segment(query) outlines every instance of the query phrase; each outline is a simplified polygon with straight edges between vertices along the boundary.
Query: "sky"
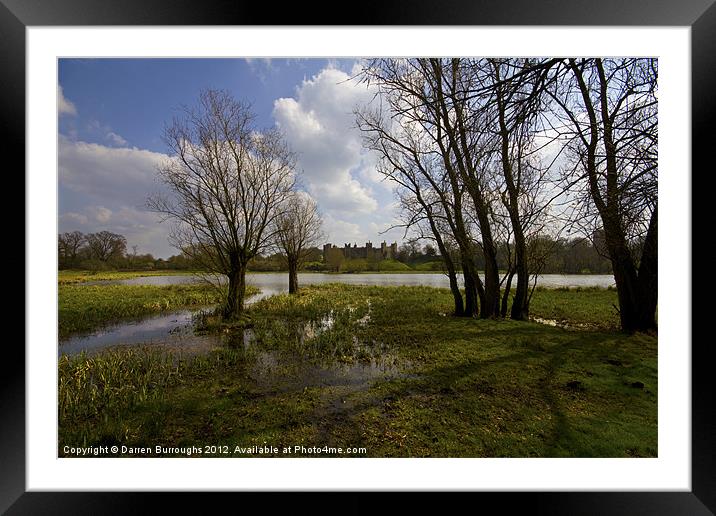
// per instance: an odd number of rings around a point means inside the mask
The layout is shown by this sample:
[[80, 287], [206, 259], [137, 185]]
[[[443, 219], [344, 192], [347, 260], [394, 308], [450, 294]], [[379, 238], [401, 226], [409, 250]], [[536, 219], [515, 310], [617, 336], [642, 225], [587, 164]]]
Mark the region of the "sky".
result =
[[317, 202], [324, 220], [325, 241], [341, 246], [345, 242], [358, 244], [402, 241], [403, 229], [386, 230], [396, 222], [397, 213], [392, 184], [382, 179], [376, 171], [376, 156], [363, 149], [352, 112], [355, 107], [371, 100], [372, 94], [366, 86], [350, 79], [360, 62], [350, 59], [60, 59], [58, 69], [58, 174], [59, 232], [80, 231], [88, 233], [106, 230], [124, 235], [127, 239], [127, 249], [164, 258], [179, 252], [168, 243], [169, 224], [145, 208], [147, 197], [161, 189], [156, 172], [157, 165], [167, 158], [168, 150], [162, 140], [162, 131], [183, 105], [195, 105], [202, 89], [226, 89], [238, 100], [250, 102], [260, 128], [279, 127], [298, 158], [297, 168], [302, 186]]

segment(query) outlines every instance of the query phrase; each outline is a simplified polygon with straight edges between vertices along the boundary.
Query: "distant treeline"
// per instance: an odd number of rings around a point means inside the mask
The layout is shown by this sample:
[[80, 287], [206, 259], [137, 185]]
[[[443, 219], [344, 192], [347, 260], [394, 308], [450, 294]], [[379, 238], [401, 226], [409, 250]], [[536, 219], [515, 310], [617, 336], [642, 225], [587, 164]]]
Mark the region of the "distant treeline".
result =
[[192, 263], [187, 257], [181, 254], [166, 259], [154, 258], [151, 253], [141, 254], [137, 253], [137, 246], [133, 246], [131, 250], [127, 250], [127, 239], [122, 235], [107, 231], [85, 234], [78, 231], [62, 233], [58, 237], [58, 269], [81, 269], [95, 271], [124, 269], [125, 270], [187, 270], [192, 269]]
[[[563, 238], [555, 239], [542, 236], [532, 242], [533, 246], [539, 247], [539, 252], [532, 253], [543, 262], [533, 268], [541, 273], [552, 274], [612, 274], [611, 261], [594, 246], [589, 239], [580, 237], [569, 239]], [[421, 248], [415, 243], [408, 243], [400, 246], [398, 250], [397, 260], [416, 270], [436, 270], [435, 263], [442, 261], [434, 246], [428, 244]], [[509, 253], [514, 253], [514, 247], [501, 242], [498, 246], [497, 259], [498, 267], [502, 270], [508, 270], [510, 261], [508, 257]], [[479, 270], [485, 270], [484, 254], [477, 251], [474, 255], [475, 264]], [[459, 263], [459, 256], [454, 256], [453, 260]]]
[[[109, 270], [113, 269], [132, 270], [190, 270], [198, 268], [189, 257], [181, 253], [165, 259], [153, 257], [150, 253], [139, 254], [135, 245], [128, 251], [125, 236], [105, 231], [87, 234], [77, 231], [60, 234], [58, 240], [59, 269]], [[362, 259], [336, 259], [324, 264], [322, 252], [317, 246], [311, 249], [303, 269], [307, 271], [326, 272], [405, 271], [442, 271], [442, 258], [430, 243], [421, 247], [416, 241], [399, 245], [396, 260], [373, 261]], [[542, 249], [543, 263], [541, 273], [572, 274], [612, 274], [610, 260], [602, 255], [588, 238], [556, 239], [541, 237], [539, 244]], [[259, 255], [250, 261], [249, 270], [257, 272], [286, 271], [285, 257], [278, 253], [263, 256]], [[498, 255], [498, 266], [504, 270], [508, 267], [507, 253], [511, 248], [503, 244]], [[478, 268], [484, 268], [483, 253], [476, 252], [475, 257]]]

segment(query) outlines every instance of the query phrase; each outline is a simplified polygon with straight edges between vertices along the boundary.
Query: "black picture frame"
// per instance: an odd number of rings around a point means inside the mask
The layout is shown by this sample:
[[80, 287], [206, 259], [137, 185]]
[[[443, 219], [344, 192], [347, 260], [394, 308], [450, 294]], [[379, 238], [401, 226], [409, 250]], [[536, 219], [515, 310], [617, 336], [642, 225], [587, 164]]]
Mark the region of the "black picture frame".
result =
[[[392, 0], [362, 6], [351, 16], [325, 16], [344, 12], [333, 3], [319, 2], [274, 5], [267, 2], [161, 0], [128, 2], [115, 0], [0, 0], [0, 63], [3, 146], [7, 163], [16, 163], [14, 170], [25, 169], [25, 30], [27, 26], [146, 25], [277, 25], [292, 24], [321, 25], [361, 25], [612, 25], [691, 26], [692, 47], [692, 170], [706, 173], [714, 168], [710, 153], [716, 133], [713, 121], [716, 117], [716, 7], [713, 0], [631, 0], [557, 0], [542, 3], [528, 0], [494, 1], [451, 0], [446, 2]], [[487, 501], [499, 503], [501, 512], [527, 505], [534, 514], [713, 514], [716, 510], [716, 479], [713, 412], [714, 400], [708, 339], [674, 344], [692, 347], [692, 492], [476, 493], [479, 505]], [[91, 493], [25, 492], [25, 354], [14, 339], [7, 338], [4, 356], [7, 362], [0, 380], [0, 511], [9, 514], [124, 514], [145, 511], [147, 501], [159, 501], [167, 512], [178, 506], [183, 513], [195, 508], [183, 493]], [[373, 506], [362, 494], [352, 493], [340, 512], [364, 512]], [[412, 505], [421, 506], [423, 497], [417, 494], [401, 502], [402, 512]], [[244, 508], [255, 494], [240, 493]], [[20, 183], [15, 191], [26, 191], [20, 174], [13, 173]], [[313, 505], [317, 502], [303, 495], [299, 498]], [[701, 263], [697, 257], [692, 263], [692, 271]], [[474, 499], [466, 502], [477, 507]], [[220, 494], [224, 499], [234, 494]]]

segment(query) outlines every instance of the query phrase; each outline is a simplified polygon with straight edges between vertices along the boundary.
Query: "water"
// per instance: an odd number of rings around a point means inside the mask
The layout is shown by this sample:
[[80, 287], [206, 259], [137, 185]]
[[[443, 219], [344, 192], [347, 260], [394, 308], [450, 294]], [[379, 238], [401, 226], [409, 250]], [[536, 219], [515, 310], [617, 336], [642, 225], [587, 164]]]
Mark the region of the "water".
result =
[[[427, 286], [441, 288], [449, 288], [449, 282], [446, 275], [439, 273], [420, 274], [412, 273], [399, 274], [383, 273], [341, 274], [312, 273], [299, 273], [299, 285], [309, 285], [329, 283], [344, 283], [354, 285], [389, 286]], [[572, 275], [546, 274], [538, 276], [537, 285], [544, 288], [607, 287], [615, 285], [613, 275]], [[264, 297], [288, 291], [288, 276], [286, 272], [280, 273], [247, 273], [247, 283], [260, 288]], [[189, 275], [172, 275], [170, 276], [151, 276], [128, 279], [85, 283], [92, 284], [153, 285], [168, 285], [194, 283], [202, 281], [200, 277]]]
[[[288, 339], [286, 347], [278, 349], [271, 345], [265, 346], [262, 339], [270, 336], [274, 329], [257, 333], [251, 328], [237, 329], [229, 333], [202, 335], [194, 335], [193, 311], [181, 311], [122, 324], [91, 335], [74, 337], [61, 346], [62, 353], [71, 355], [83, 350], [91, 354], [109, 346], [131, 346], [132, 342], [146, 346], [158, 345], [165, 350], [180, 351], [183, 356], [204, 353], [221, 346], [237, 350], [240, 358], [236, 365], [236, 374], [242, 375], [255, 391], [273, 395], [278, 392], [293, 392], [314, 387], [333, 387], [328, 399], [322, 400], [317, 409], [324, 423], [329, 418], [340, 418], [353, 407], [352, 394], [369, 388], [375, 381], [414, 376], [407, 372], [414, 364], [408, 360], [401, 360], [386, 346], [374, 340], [361, 341], [356, 335], [352, 336], [352, 346], [344, 351], [354, 357], [346, 362], [344, 354], [339, 361], [329, 350], [324, 349], [314, 341], [322, 333], [331, 331], [336, 323], [336, 314], [333, 310], [319, 319], [306, 322], [281, 322], [281, 328], [298, 339]], [[367, 324], [367, 317], [356, 318], [350, 323], [359, 327]], [[227, 394], [223, 389], [218, 395]], [[346, 324], [345, 319], [341, 319], [341, 324]], [[286, 333], [279, 329], [281, 336]]]
[[[214, 336], [195, 335], [192, 317], [201, 309], [191, 310], [182, 310], [114, 324], [89, 334], [76, 335], [60, 342], [58, 353], [72, 355], [82, 351], [93, 352], [109, 347], [146, 344], [187, 353], [202, 353], [222, 344], [221, 340]], [[299, 276], [299, 285], [311, 285], [337, 282], [356, 285], [399, 286], [426, 286], [442, 288], [449, 288], [448, 278], [442, 274], [343, 274], [303, 273]], [[538, 285], [547, 288], [572, 287], [608, 287], [614, 285], [613, 275], [559, 275], [551, 274], [538, 276]], [[247, 299], [246, 303], [250, 304], [266, 297], [289, 291], [287, 273], [248, 273], [246, 282], [261, 289], [261, 293]], [[200, 277], [189, 275], [169, 275], [141, 277], [121, 280], [89, 282], [84, 284], [159, 285], [189, 284], [202, 281]], [[369, 315], [357, 323], [364, 324], [369, 321]]]
[[165, 348], [189, 352], [195, 352], [208, 351], [216, 345], [215, 339], [195, 335], [193, 317], [196, 311], [188, 310], [182, 310], [154, 316], [112, 324], [94, 332], [75, 335], [59, 343], [58, 354], [74, 355], [84, 351], [90, 353], [112, 346], [122, 346], [139, 344], [160, 345]]

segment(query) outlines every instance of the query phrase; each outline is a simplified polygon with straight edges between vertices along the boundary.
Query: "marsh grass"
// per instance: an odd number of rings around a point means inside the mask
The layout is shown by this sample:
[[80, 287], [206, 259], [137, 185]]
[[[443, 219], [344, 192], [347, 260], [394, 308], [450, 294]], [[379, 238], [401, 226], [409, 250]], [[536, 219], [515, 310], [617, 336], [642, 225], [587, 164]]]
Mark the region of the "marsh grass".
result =
[[[221, 302], [225, 296], [224, 292], [209, 285], [201, 284], [159, 286], [141, 285], [134, 286], [124, 285], [84, 285], [67, 284], [58, 286], [58, 328], [60, 340], [72, 334], [90, 331], [120, 320], [173, 310], [185, 307], [210, 305]], [[254, 287], [247, 287], [247, 295], [253, 295], [259, 291]]]
[[[188, 359], [126, 351], [60, 363], [60, 444], [126, 444], [130, 446], [226, 444], [290, 446], [294, 445], [365, 446], [370, 457], [648, 457], [657, 456], [657, 337], [643, 334], [627, 335], [606, 328], [571, 330], [529, 322], [479, 320], [450, 317], [450, 291], [425, 287], [367, 287], [332, 284], [302, 288], [298, 295], [272, 296], [252, 305], [244, 318], [229, 324], [210, 320], [203, 330], [225, 334], [228, 344], [206, 355]], [[543, 317], [560, 313], [570, 321], [599, 321], [597, 314], [609, 314], [616, 293], [585, 290], [539, 291], [534, 294], [533, 311]]]
[[83, 283], [90, 281], [104, 281], [121, 280], [142, 277], [159, 276], [182, 275], [192, 275], [196, 273], [192, 271], [167, 270], [145, 271], [96, 271], [98, 272], [83, 270], [60, 270], [58, 273], [58, 285]]

